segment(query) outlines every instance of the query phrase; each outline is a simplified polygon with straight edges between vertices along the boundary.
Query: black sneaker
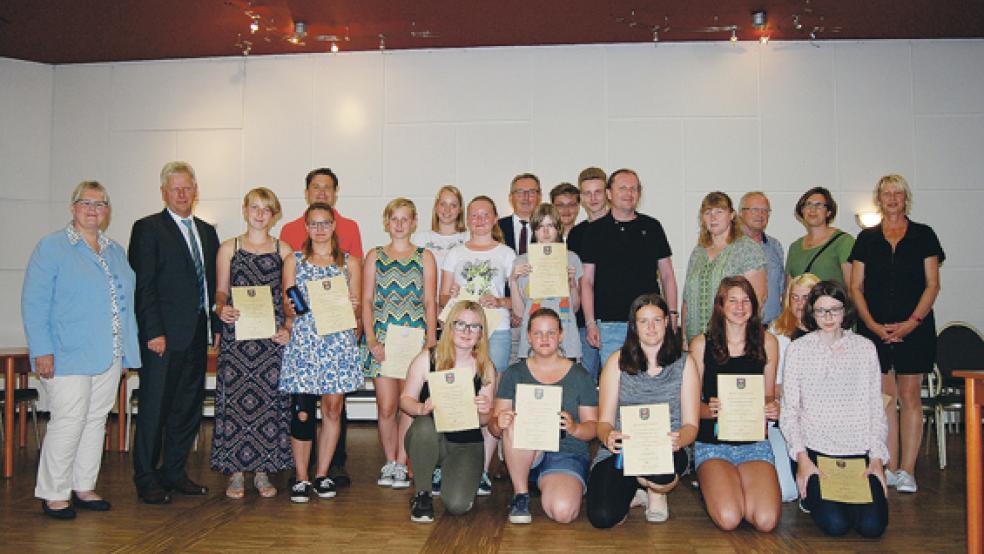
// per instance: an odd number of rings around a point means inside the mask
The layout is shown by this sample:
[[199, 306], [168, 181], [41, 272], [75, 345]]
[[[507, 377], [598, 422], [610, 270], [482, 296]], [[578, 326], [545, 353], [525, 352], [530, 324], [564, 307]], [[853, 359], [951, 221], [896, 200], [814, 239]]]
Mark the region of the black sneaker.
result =
[[351, 485], [351, 478], [346, 471], [344, 466], [331, 466], [328, 471], [328, 475], [335, 483], [336, 487], [343, 488]]
[[418, 491], [411, 500], [411, 505], [410, 518], [412, 522], [419, 523], [430, 523], [434, 521], [434, 513], [433, 502], [431, 494], [425, 491]]
[[514, 496], [510, 505], [509, 522], [515, 524], [527, 524], [531, 523], [530, 500], [530, 495], [527, 493], [522, 493]]
[[295, 481], [290, 488], [290, 501], [293, 503], [309, 503], [312, 486], [310, 482], [306, 481]]
[[333, 498], [336, 494], [336, 489], [334, 481], [328, 477], [315, 477], [314, 488], [316, 493], [320, 498], [327, 499]]

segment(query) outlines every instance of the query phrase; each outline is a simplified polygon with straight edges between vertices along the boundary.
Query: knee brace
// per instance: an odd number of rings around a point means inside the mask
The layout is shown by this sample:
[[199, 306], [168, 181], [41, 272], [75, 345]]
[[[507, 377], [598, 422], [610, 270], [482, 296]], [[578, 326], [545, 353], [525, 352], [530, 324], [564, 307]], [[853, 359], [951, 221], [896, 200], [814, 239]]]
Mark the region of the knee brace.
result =
[[[291, 394], [291, 412], [292, 414], [290, 426], [291, 437], [298, 440], [305, 441], [310, 441], [315, 438], [316, 422], [316, 413], [317, 395], [309, 394]], [[303, 412], [307, 417], [302, 420], [300, 416]]]

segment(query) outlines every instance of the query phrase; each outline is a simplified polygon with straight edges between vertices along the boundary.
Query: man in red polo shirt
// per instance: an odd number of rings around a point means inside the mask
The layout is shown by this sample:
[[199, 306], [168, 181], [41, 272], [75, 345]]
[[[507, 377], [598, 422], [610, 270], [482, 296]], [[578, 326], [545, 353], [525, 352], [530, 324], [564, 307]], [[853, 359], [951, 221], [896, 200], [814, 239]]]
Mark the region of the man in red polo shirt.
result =
[[[334, 208], [337, 198], [338, 178], [330, 168], [318, 168], [309, 172], [306, 177], [305, 197], [308, 205], [315, 203], [325, 203], [332, 207], [335, 220], [335, 231], [338, 238], [340, 249], [352, 256], [361, 259], [363, 255], [361, 236], [358, 224], [353, 220], [344, 217]], [[328, 476], [340, 487], [347, 486], [352, 482], [345, 469], [346, 458], [347, 413], [343, 405], [340, 434]], [[280, 240], [287, 242], [295, 251], [300, 250], [308, 235], [303, 213], [299, 218], [284, 225], [280, 234]]]

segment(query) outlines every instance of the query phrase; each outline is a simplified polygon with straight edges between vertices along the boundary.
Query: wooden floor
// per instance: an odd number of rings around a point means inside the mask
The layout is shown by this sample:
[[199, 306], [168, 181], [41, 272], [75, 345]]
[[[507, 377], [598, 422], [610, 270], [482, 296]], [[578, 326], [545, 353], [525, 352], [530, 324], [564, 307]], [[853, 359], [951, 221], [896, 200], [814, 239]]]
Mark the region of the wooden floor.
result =
[[75, 521], [63, 522], [44, 517], [33, 494], [38, 451], [32, 445], [17, 452], [15, 478], [0, 482], [0, 552], [219, 552], [230, 551], [305, 552], [617, 552], [660, 551], [683, 552], [830, 552], [835, 551], [964, 552], [964, 448], [962, 435], [949, 435], [949, 466], [939, 472], [935, 452], [920, 459], [917, 474], [920, 492], [911, 496], [890, 492], [890, 525], [881, 540], [863, 540], [857, 534], [831, 539], [819, 533], [808, 516], [800, 513], [795, 504], [784, 504], [780, 526], [771, 534], [761, 534], [745, 526], [734, 532], [721, 532], [710, 522], [690, 485], [680, 487], [670, 495], [671, 520], [663, 524], [647, 524], [640, 508], [634, 508], [624, 526], [604, 531], [592, 528], [583, 513], [575, 523], [561, 526], [548, 520], [534, 499], [532, 525], [510, 525], [505, 518], [512, 487], [504, 480], [494, 481], [494, 495], [478, 500], [477, 509], [464, 516], [443, 516], [440, 500], [435, 501], [438, 517], [432, 525], [411, 524], [408, 516], [411, 491], [395, 491], [375, 486], [376, 473], [383, 462], [374, 425], [361, 423], [351, 425], [348, 469], [353, 473], [354, 486], [341, 490], [335, 499], [292, 506], [284, 492], [289, 475], [279, 475], [273, 480], [282, 493], [274, 499], [260, 499], [250, 487], [246, 499], [235, 501], [223, 496], [225, 477], [208, 469], [208, 445], [192, 454], [189, 475], [212, 488], [209, 497], [176, 497], [170, 505], [152, 506], [139, 503], [132, 485], [129, 454], [105, 453], [98, 489], [114, 506], [110, 513], [81, 512]]

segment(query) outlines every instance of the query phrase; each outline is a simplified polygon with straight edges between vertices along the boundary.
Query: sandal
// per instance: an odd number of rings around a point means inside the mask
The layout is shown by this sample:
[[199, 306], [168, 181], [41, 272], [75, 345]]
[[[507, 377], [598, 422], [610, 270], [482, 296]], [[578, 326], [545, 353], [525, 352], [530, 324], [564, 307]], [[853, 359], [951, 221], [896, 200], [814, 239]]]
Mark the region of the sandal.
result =
[[271, 483], [266, 473], [258, 472], [254, 476], [254, 485], [257, 489], [261, 497], [270, 498], [275, 497], [278, 491]]
[[229, 478], [228, 485], [226, 489], [226, 496], [235, 499], [241, 499], [244, 497], [245, 493], [244, 474], [240, 472], [235, 472]]

